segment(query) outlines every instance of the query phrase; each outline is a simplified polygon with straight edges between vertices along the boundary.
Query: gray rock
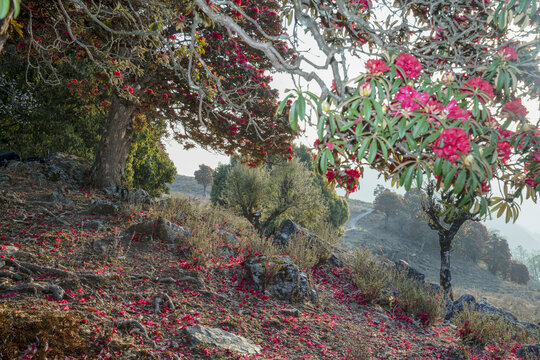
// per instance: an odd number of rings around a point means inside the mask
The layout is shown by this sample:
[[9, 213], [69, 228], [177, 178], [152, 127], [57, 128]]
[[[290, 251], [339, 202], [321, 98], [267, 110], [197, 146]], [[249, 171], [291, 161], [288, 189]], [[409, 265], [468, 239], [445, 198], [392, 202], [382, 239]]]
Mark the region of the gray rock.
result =
[[41, 168], [41, 171], [48, 180], [54, 181], [58, 181], [72, 185], [79, 186], [84, 184], [86, 175], [91, 166], [85, 159], [73, 155], [69, 155], [61, 153], [55, 153], [44, 163], [35, 162], [27, 163], [29, 166], [37, 169]]
[[199, 325], [196, 326], [186, 327], [184, 331], [189, 341], [196, 346], [202, 344], [209, 347], [216, 348], [221, 348], [228, 349], [236, 353], [245, 354], [259, 354], [263, 348], [253, 343], [251, 340], [245, 338], [217, 328], [213, 328]]
[[141, 204], [152, 205], [154, 202], [152, 198], [145, 190], [141, 189], [128, 189], [121, 186], [112, 186], [104, 189], [105, 193], [110, 196], [114, 197], [119, 200], [127, 202], [131, 204]]
[[94, 239], [92, 243], [92, 248], [100, 255], [105, 255], [107, 252], [108, 248], [108, 244], [102, 241]]
[[130, 226], [125, 232], [128, 237], [132, 237], [134, 235], [141, 235], [144, 237], [156, 237], [170, 244], [175, 244], [191, 236], [190, 231], [182, 227], [172, 223], [164, 218], [160, 217], [155, 221], [150, 221], [137, 224]]
[[98, 199], [91, 204], [86, 212], [89, 214], [101, 215], [105, 216], [114, 215], [121, 210], [121, 206], [108, 200], [104, 200]]
[[240, 240], [232, 233], [225, 230], [217, 230], [215, 233], [222, 239], [228, 243], [230, 245], [240, 245]]
[[540, 357], [540, 345], [538, 344], [525, 344], [527, 345], [522, 345], [522, 346], [516, 353], [517, 357], [525, 359], [539, 359]]
[[330, 255], [327, 259], [320, 259], [322, 263], [326, 263], [332, 266], [339, 267], [343, 267], [343, 262], [340, 258], [340, 255], [343, 251], [333, 246], [323, 239], [308, 230], [301, 227], [293, 221], [287, 219], [282, 221], [279, 230], [276, 230], [273, 235], [273, 244], [280, 248], [284, 248], [288, 246], [294, 235], [300, 234], [306, 236], [308, 240], [306, 244], [306, 247], [310, 248], [314, 246], [319, 246], [327, 250]]
[[514, 315], [509, 312], [505, 311], [502, 309], [494, 306], [490, 304], [485, 300], [481, 300], [474, 305], [474, 310], [480, 312], [496, 316], [502, 318], [509, 323], [518, 323], [517, 319]]
[[92, 230], [97, 232], [98, 231], [102, 230], [105, 226], [104, 225], [101, 221], [94, 219], [84, 222], [83, 225], [84, 229]]
[[464, 294], [457, 300], [453, 302], [448, 302], [445, 317], [446, 321], [452, 318], [458, 314], [466, 309], [470, 309], [471, 310], [475, 308], [476, 303], [476, 299], [472, 295], [468, 294]]
[[317, 296], [316, 292], [305, 273], [301, 272], [288, 256], [275, 256], [269, 257], [261, 255], [245, 261], [244, 265], [247, 269], [249, 274], [257, 287], [267, 291], [273, 296], [281, 300], [287, 301], [291, 303], [302, 303], [306, 301], [317, 302]]
[[223, 246], [220, 248], [221, 252], [221, 256], [225, 258], [235, 257], [235, 252], [231, 247], [227, 246]]
[[54, 191], [48, 196], [47, 200], [56, 204], [69, 205], [73, 205], [73, 201], [65, 196], [64, 194]]
[[425, 283], [425, 275], [410, 265], [405, 261], [400, 259], [400, 260], [395, 261], [395, 267], [398, 272], [405, 272], [408, 278], [415, 280], [423, 284]]

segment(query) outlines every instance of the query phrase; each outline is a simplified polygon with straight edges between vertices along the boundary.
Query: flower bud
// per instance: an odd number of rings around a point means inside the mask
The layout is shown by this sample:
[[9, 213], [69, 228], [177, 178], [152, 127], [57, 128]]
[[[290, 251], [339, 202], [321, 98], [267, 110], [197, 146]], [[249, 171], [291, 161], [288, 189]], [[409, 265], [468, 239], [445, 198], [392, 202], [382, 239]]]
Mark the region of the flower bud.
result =
[[360, 83], [359, 89], [360, 95], [364, 96], [365, 97], [370, 96], [372, 91], [372, 88], [370, 84], [366, 82], [365, 82], [361, 84]]
[[446, 83], [450, 83], [455, 81], [455, 76], [453, 72], [447, 71], [442, 76], [441, 80]]
[[331, 106], [329, 102], [324, 102], [322, 105], [322, 111], [325, 113], [327, 113], [330, 109]]
[[474, 159], [473, 155], [470, 154], [466, 156], [463, 161], [465, 166], [469, 167], [470, 166], [473, 164], [474, 160]]

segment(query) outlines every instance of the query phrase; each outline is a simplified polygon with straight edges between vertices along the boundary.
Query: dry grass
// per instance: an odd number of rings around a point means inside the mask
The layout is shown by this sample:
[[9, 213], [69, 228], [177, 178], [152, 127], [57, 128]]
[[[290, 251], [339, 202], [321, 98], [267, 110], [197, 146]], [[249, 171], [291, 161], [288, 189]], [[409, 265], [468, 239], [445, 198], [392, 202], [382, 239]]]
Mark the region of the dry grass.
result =
[[50, 359], [63, 358], [67, 356], [80, 356], [87, 351], [87, 343], [83, 336], [81, 321], [73, 313], [63, 314], [57, 312], [24, 309], [24, 311], [11, 309], [7, 306], [1, 306], [0, 311], [0, 358], [11, 359], [22, 358], [27, 355], [39, 359]]
[[459, 334], [464, 341], [473, 343], [482, 346], [489, 345], [493, 345], [504, 349], [511, 348], [513, 343], [525, 344], [537, 341], [540, 331], [533, 333], [523, 328], [505, 322], [502, 318], [487, 314], [473, 311], [466, 309], [458, 314], [454, 320], [460, 329]]
[[383, 304], [389, 304], [394, 312], [403, 313], [418, 318], [425, 323], [432, 323], [437, 319], [441, 317], [443, 313], [442, 295], [433, 292], [417, 281], [410, 279], [403, 273], [398, 273], [394, 268], [380, 262], [367, 248], [357, 249], [356, 250], [351, 260], [350, 266], [353, 270], [353, 280], [356, 285], [362, 292], [364, 299]]

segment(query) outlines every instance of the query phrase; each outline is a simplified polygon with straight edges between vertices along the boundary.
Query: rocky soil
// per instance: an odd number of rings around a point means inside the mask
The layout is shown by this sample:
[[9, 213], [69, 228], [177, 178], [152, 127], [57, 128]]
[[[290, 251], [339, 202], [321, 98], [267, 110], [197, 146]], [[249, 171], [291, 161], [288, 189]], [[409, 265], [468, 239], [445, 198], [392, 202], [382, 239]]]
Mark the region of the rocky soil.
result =
[[[227, 221], [212, 223], [210, 218], [198, 218], [201, 228], [186, 226], [184, 213], [169, 213], [168, 222], [159, 204], [121, 201], [114, 191], [107, 193], [86, 188], [79, 183], [79, 173], [60, 174], [53, 179], [43, 173], [48, 165], [31, 164], [0, 169], [0, 359], [333, 359], [467, 359], [514, 358], [519, 344], [507, 349], [494, 347], [478, 348], [460, 340], [456, 326], [442, 320], [431, 326], [424, 326], [419, 320], [391, 311], [387, 304], [368, 303], [352, 282], [349, 270], [321, 264], [302, 276], [286, 258], [260, 258], [249, 245], [250, 229], [232, 229]], [[276, 280], [268, 281], [278, 272], [295, 293], [299, 282], [315, 290], [306, 297], [275, 296]], [[205, 227], [210, 230], [204, 240], [225, 251], [209, 254], [194, 252], [187, 239]], [[264, 274], [265, 281], [256, 283], [262, 278], [253, 274]], [[271, 291], [265, 290], [265, 282], [272, 285]], [[248, 268], [258, 260], [258, 268]], [[207, 261], [200, 261], [207, 254]]]

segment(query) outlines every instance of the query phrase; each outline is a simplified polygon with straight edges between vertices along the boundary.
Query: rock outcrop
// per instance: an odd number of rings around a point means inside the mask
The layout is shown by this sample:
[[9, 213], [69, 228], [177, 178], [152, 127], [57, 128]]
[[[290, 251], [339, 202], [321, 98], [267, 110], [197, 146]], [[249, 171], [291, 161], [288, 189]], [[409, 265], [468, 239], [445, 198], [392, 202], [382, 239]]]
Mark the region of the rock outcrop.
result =
[[260, 289], [266, 291], [275, 298], [293, 303], [302, 303], [308, 301], [315, 303], [317, 300], [317, 294], [306, 274], [300, 271], [299, 269], [288, 256], [275, 256], [269, 257], [261, 255], [245, 261], [244, 265], [256, 286]]
[[261, 352], [262, 348], [254, 343], [250, 340], [226, 331], [216, 328], [198, 325], [184, 328], [184, 332], [191, 344], [197, 346], [201, 344], [213, 348], [224, 348], [236, 353], [245, 354], [258, 354]]
[[126, 236], [131, 237], [136, 236], [140, 236], [144, 238], [156, 237], [166, 242], [166, 243], [175, 244], [182, 240], [189, 238], [191, 234], [188, 230], [171, 222], [164, 218], [160, 217], [154, 221], [148, 221], [133, 225], [124, 232]]

